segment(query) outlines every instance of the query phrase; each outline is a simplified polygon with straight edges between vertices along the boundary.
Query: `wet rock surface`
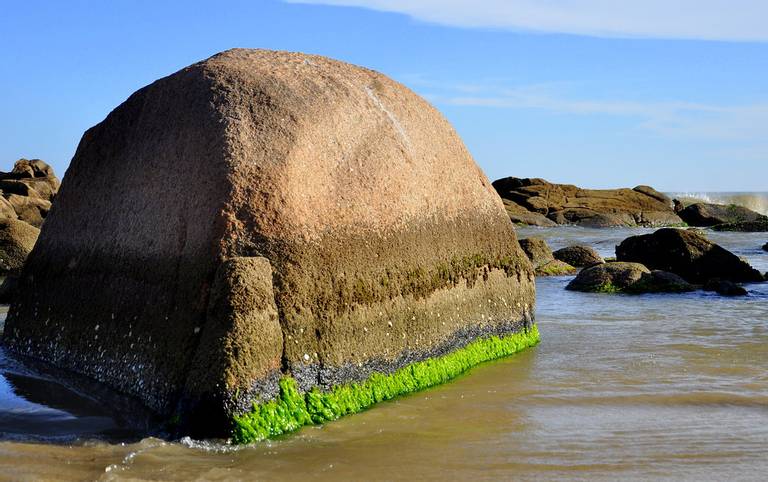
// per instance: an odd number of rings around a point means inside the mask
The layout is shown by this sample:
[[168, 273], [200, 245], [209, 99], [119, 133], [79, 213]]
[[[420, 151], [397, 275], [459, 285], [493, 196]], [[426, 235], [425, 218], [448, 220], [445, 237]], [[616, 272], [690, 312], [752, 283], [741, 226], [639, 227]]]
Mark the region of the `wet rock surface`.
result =
[[650, 275], [650, 270], [641, 264], [637, 263], [623, 262], [612, 262], [594, 266], [581, 270], [574, 280], [567, 285], [566, 289], [574, 291], [597, 292], [618, 292], [623, 290], [640, 281], [643, 275]]
[[518, 222], [526, 223], [526, 217], [521, 214], [523, 209], [531, 214], [533, 222], [527, 223], [544, 226], [542, 217], [559, 224], [572, 224], [589, 227], [644, 226], [654, 227], [659, 226], [679, 225], [683, 222], [673, 211], [672, 202], [668, 197], [648, 186], [638, 186], [632, 189], [589, 190], [566, 184], [555, 184], [539, 178], [521, 178], [509, 177], [494, 181], [493, 186], [505, 202], [508, 212], [514, 213]]

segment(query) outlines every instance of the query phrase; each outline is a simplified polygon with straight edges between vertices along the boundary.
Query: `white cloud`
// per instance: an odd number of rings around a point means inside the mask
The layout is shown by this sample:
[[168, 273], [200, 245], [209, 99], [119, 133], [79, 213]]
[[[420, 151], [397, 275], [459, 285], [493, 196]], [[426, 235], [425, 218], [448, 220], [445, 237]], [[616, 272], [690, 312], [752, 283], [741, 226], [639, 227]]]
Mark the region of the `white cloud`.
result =
[[764, 0], [285, 0], [290, 3], [320, 4], [339, 6], [352, 6], [405, 14], [421, 21], [461, 27], [481, 27], [584, 35], [606, 37], [637, 37], [745, 41], [768, 41], [768, 1]]
[[499, 81], [473, 84], [446, 84], [430, 81], [422, 76], [407, 76], [403, 80], [420, 91], [422, 95], [435, 104], [472, 107], [543, 110], [558, 114], [591, 115], [604, 115], [635, 119], [637, 128], [647, 130], [668, 137], [707, 140], [757, 141], [764, 143], [768, 136], [768, 103], [763, 102], [735, 105], [728, 105], [686, 102], [677, 102], [592, 99], [575, 96], [567, 93], [568, 83], [554, 83], [509, 87], [499, 86]]

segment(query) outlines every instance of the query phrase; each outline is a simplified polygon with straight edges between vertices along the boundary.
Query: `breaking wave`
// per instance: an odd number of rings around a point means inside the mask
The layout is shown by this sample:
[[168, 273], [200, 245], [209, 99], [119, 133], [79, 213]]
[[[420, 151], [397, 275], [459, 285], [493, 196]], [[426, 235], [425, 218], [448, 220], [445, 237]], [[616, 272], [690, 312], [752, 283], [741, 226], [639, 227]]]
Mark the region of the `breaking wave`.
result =
[[720, 204], [734, 204], [742, 206], [768, 216], [768, 192], [743, 192], [739, 193], [733, 192], [679, 192], [668, 194], [674, 199], [678, 199], [686, 205], [698, 202], [702, 202]]

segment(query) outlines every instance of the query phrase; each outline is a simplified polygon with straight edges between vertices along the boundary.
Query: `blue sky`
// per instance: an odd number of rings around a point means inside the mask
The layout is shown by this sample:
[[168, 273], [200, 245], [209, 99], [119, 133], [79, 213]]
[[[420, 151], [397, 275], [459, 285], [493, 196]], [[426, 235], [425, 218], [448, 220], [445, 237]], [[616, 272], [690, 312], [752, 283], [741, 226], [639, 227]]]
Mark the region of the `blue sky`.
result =
[[491, 180], [509, 175], [539, 177], [591, 187], [651, 185], [666, 191], [768, 191], [768, 3], [754, 0], [645, 1], [571, 0], [312, 0], [294, 3], [275, 0], [247, 1], [30, 1], [5, 3], [0, 21], [0, 167], [6, 171], [18, 157], [38, 157], [48, 160], [60, 174], [64, 172], [84, 130], [102, 120], [106, 114], [141, 86], [215, 53], [233, 47], [271, 48], [322, 54], [382, 71], [429, 99], [449, 118]]

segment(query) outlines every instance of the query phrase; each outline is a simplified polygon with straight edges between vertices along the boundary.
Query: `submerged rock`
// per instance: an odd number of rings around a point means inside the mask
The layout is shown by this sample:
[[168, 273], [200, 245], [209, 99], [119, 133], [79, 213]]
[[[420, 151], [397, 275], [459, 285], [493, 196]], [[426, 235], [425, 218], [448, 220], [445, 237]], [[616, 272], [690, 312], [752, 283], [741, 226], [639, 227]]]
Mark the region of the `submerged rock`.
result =
[[15, 272], [21, 270], [29, 254], [32, 250], [38, 238], [40, 231], [39, 229], [29, 224], [19, 220], [13, 219], [0, 219], [0, 273]]
[[690, 226], [707, 227], [727, 223], [736, 223], [748, 221], [755, 221], [766, 217], [745, 207], [733, 204], [725, 205], [706, 203], [696, 203], [690, 205], [678, 212], [679, 217]]
[[712, 227], [713, 230], [718, 231], [748, 232], [768, 232], [768, 218], [762, 218], [752, 221], [737, 222], [733, 223], [719, 224]]
[[665, 228], [650, 234], [629, 237], [616, 247], [617, 260], [621, 261], [641, 263], [649, 268], [672, 272], [680, 276], [691, 283], [703, 283], [712, 278], [717, 278], [737, 282], [754, 282], [763, 281], [762, 274], [750, 266], [747, 262], [694, 231]]
[[[468, 351], [439, 365], [423, 364], [417, 376], [387, 387], [374, 384], [340, 414], [360, 410], [378, 400], [438, 383], [484, 360], [508, 354], [535, 343], [538, 334], [532, 324], [535, 288], [532, 266], [520, 248], [502, 202], [447, 121], [432, 106], [405, 87], [376, 72], [318, 56], [240, 48], [219, 54], [142, 88], [83, 136], [37, 244], [22, 273], [19, 290], [9, 313], [3, 340], [7, 348], [90, 376], [137, 397], [157, 412], [176, 418], [198, 435], [224, 435], [237, 418], [240, 442], [297, 428], [303, 423], [328, 420], [338, 412], [325, 413], [321, 391], [369, 379], [374, 372], [399, 377], [397, 370], [430, 357], [450, 357], [460, 348]], [[279, 405], [288, 415], [280, 421], [272, 411]], [[280, 406], [296, 399], [307, 405]]]
[[730, 281], [718, 279], [711, 279], [706, 282], [703, 287], [704, 291], [713, 291], [723, 296], [747, 296], [748, 294], [746, 289]]
[[588, 246], [576, 245], [570, 246], [558, 250], [553, 253], [554, 258], [575, 267], [588, 267], [603, 263], [604, 261], [602, 257], [592, 248]]
[[673, 212], [671, 199], [648, 186], [638, 186], [633, 189], [590, 190], [571, 185], [551, 183], [539, 178], [521, 178], [509, 177], [494, 181], [493, 186], [505, 201], [508, 212], [515, 212], [519, 222], [526, 222], [521, 209], [537, 215], [535, 224], [539, 225], [542, 216], [558, 224], [574, 224], [587, 227], [641, 226], [665, 226], [682, 224], [682, 220]]
[[541, 266], [536, 269], [535, 272], [537, 276], [563, 276], [575, 274], [578, 270], [574, 267], [560, 260], [552, 260]]

